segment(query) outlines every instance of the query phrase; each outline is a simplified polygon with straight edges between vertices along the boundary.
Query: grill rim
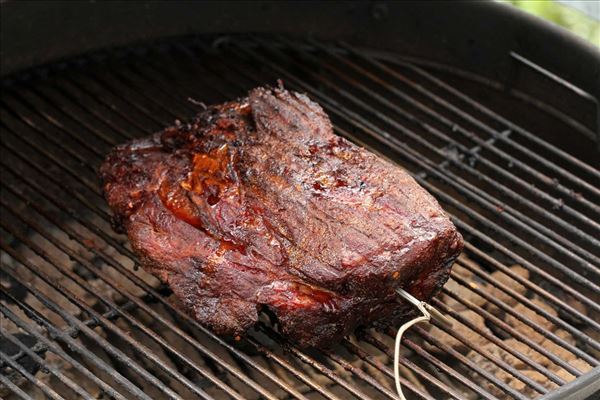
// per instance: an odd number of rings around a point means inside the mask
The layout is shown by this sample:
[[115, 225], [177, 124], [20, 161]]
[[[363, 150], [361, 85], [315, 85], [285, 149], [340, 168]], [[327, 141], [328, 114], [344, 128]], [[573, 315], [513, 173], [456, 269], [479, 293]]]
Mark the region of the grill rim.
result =
[[[146, 41], [193, 34], [256, 32], [312, 35], [327, 40], [345, 40], [361, 46], [432, 59], [438, 57], [442, 63], [472, 71], [497, 81], [505, 82], [509, 71], [508, 58], [511, 51], [524, 56], [549, 70], [581, 88], [592, 88], [595, 99], [600, 99], [600, 88], [595, 84], [600, 73], [600, 50], [562, 28], [508, 6], [492, 2], [472, 2], [461, 0], [448, 4], [410, 0], [399, 5], [392, 1], [333, 1], [317, 5], [307, 0], [273, 3], [266, 1], [208, 1], [201, 5], [178, 0], [162, 5], [146, 0], [136, 2], [118, 1], [97, 4], [75, 3], [64, 0], [56, 1], [49, 6], [38, 0], [29, 5], [10, 0], [2, 3], [0, 20], [4, 28], [1, 33], [3, 45], [2, 75], [49, 62], [56, 62], [85, 52]], [[437, 47], [431, 43], [453, 43], [453, 51], [436, 52]], [[483, 45], [479, 54], [473, 54], [473, 40]], [[553, 43], [552, 49], [545, 49], [538, 43]], [[440, 30], [445, 21], [452, 21], [451, 25]], [[570, 62], [566, 59], [555, 54], [569, 54]], [[43, 47], [39, 40], [40, 36], [46, 38]], [[30, 30], [24, 31], [22, 26], [31, 26]], [[419, 31], [426, 31], [429, 35], [419, 35]], [[98, 29], [108, 25], [113, 29]], [[477, 68], [464, 68], [466, 64]]]
[[573, 381], [568, 383], [555, 391], [544, 396], [543, 396], [538, 400], [579, 400], [592, 399], [592, 395], [597, 394], [600, 390], [600, 367], [597, 367]]

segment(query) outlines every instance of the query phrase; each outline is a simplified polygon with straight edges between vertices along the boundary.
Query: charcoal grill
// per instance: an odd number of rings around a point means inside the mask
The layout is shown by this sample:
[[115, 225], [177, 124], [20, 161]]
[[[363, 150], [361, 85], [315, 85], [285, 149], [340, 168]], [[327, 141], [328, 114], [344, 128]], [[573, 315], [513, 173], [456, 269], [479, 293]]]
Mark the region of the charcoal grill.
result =
[[[403, 338], [402, 383], [408, 396], [415, 399], [509, 398], [582, 399], [597, 390], [600, 377], [600, 173], [597, 169], [598, 87], [581, 88], [519, 52], [507, 51], [507, 79], [499, 80], [420, 56], [350, 43], [270, 33], [184, 36], [96, 52], [13, 72], [39, 62], [34, 56], [17, 59], [2, 80], [0, 119], [2, 127], [1, 222], [2, 273], [1, 296], [0, 391], [9, 398], [266, 399], [394, 399], [392, 354], [393, 330], [359, 332], [328, 351], [302, 350], [283, 340], [267, 318], [243, 338], [220, 338], [177, 309], [168, 290], [140, 268], [125, 237], [113, 232], [96, 174], [99, 163], [112, 146], [193, 116], [201, 106], [243, 96], [251, 87], [281, 79], [289, 89], [306, 92], [323, 106], [334, 122], [336, 132], [405, 167], [448, 211], [467, 241], [464, 254], [457, 262], [450, 283], [432, 303], [454, 320], [454, 328], [416, 326]], [[368, 9], [375, 23], [395, 12], [388, 3], [373, 3]], [[48, 60], [69, 53], [66, 45], [60, 50], [47, 48], [37, 55]], [[354, 13], [360, 13], [360, 3], [353, 3]]]

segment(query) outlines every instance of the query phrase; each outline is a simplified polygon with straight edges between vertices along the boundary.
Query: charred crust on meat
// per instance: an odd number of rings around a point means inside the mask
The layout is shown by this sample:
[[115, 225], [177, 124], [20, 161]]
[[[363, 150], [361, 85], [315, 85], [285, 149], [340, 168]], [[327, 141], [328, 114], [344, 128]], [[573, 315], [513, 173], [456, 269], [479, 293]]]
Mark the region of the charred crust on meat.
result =
[[142, 266], [169, 286], [185, 311], [218, 334], [241, 335], [257, 322], [259, 311], [266, 310], [276, 320], [282, 334], [303, 346], [329, 346], [359, 327], [394, 324], [411, 315], [410, 306], [398, 303], [394, 288], [403, 287], [419, 299], [429, 300], [447, 281], [452, 263], [462, 249], [462, 238], [436, 200], [415, 182], [406, 171], [333, 134], [331, 122], [320, 106], [303, 94], [286, 91], [281, 83], [274, 87], [261, 87], [251, 90], [246, 98], [206, 108], [188, 123], [179, 123], [154, 135], [118, 146], [108, 155], [100, 170], [105, 196], [112, 211], [115, 230], [126, 231]]

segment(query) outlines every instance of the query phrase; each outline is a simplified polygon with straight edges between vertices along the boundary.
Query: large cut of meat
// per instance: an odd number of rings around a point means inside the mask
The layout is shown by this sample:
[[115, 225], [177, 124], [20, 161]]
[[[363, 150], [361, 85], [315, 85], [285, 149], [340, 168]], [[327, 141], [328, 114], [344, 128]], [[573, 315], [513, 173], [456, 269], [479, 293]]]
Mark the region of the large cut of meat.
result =
[[276, 318], [281, 333], [303, 346], [327, 346], [361, 326], [397, 322], [409, 308], [399, 303], [394, 288], [403, 287], [419, 299], [428, 300], [446, 282], [452, 263], [462, 249], [462, 238], [434, 198], [418, 185], [404, 170], [333, 134], [329, 119], [320, 106], [303, 95], [282, 89], [256, 88], [246, 98], [205, 109], [190, 124], [178, 124], [145, 139], [132, 141], [114, 149], [101, 167], [104, 190], [117, 227], [125, 230], [144, 268], [168, 284], [188, 314], [220, 334], [240, 335], [255, 323], [261, 310]]

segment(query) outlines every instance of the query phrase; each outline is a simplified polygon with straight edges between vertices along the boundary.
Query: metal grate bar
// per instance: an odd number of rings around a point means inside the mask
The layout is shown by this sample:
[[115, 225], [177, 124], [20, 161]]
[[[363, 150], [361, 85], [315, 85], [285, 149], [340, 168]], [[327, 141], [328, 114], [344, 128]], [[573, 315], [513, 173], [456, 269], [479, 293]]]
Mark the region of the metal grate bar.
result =
[[[135, 114], [135, 118], [130, 113], [122, 112], [120, 108], [128, 105], [122, 105], [116, 102], [110, 102], [105, 100], [106, 96], [102, 92], [94, 81], [89, 80], [86, 85], [79, 84], [77, 77], [69, 77], [63, 86], [56, 88], [56, 95], [67, 99], [75, 104], [82, 104], [81, 108], [85, 110], [84, 104], [88, 104], [92, 102], [100, 109], [107, 110], [101, 114], [99, 113], [94, 114], [94, 121], [106, 124], [110, 129], [108, 130], [123, 140], [131, 139], [124, 131], [128, 132], [134, 136], [138, 136], [146, 132], [158, 129], [155, 124], [150, 122], [144, 124], [144, 121], [150, 121], [146, 115], [141, 113]], [[110, 138], [109, 142], [114, 143], [114, 138]], [[121, 120], [123, 122], [115, 121], [112, 119]]]
[[[547, 151], [585, 172], [598, 178], [600, 174], [598, 170], [561, 149], [538, 137], [531, 132], [513, 123], [509, 120], [496, 113], [476, 100], [430, 73], [417, 65], [413, 65], [407, 58], [400, 57], [392, 55], [384, 58], [397, 66], [402, 66], [408, 68], [417, 74], [417, 76], [433, 84], [439, 89], [453, 96], [487, 117], [506, 126], [531, 142], [534, 143]], [[591, 137], [592, 135], [590, 130], [581, 126], [578, 122], [574, 121], [564, 114], [557, 117], [570, 124], [573, 124], [575, 128]], [[503, 85], [472, 74], [465, 74], [470, 76], [475, 77], [477, 81], [482, 83], [497, 90], [501, 90], [505, 89]], [[515, 97], [520, 98], [526, 98], [530, 101], [536, 101], [533, 98], [522, 93], [514, 93]], [[340, 44], [348, 51], [360, 52], [359, 50], [355, 50], [345, 42]], [[550, 106], [539, 104], [536, 106], [547, 111], [551, 109], [555, 111], [558, 111]], [[461, 109], [456, 107], [456, 115], [460, 115]], [[464, 112], [467, 119], [470, 115]], [[371, 56], [370, 58], [375, 62], [375, 58]], [[447, 69], [455, 71], [452, 67]], [[447, 103], [451, 106], [453, 103]]]
[[[528, 318], [517, 312], [507, 304], [495, 298], [484, 291], [476, 287], [472, 287], [469, 283], [455, 274], [450, 278], [457, 282], [462, 286], [476, 293], [488, 301], [494, 304], [507, 313], [513, 316], [537, 332], [550, 339], [563, 348], [569, 351], [573, 354], [593, 365], [600, 365], [600, 362], [579, 349], [575, 346], [570, 344], [563, 339], [541, 327]], [[597, 348], [598, 348], [598, 343], [594, 341], [590, 344]]]
[[[182, 398], [156, 377], [143, 368], [140, 364], [129, 357], [76, 318], [64, 310], [51, 299], [29, 283], [19, 281], [18, 277], [9, 272], [7, 274], [17, 281], [18, 281], [48, 309], [57, 314], [67, 322], [69, 326], [77, 329], [96, 342], [98, 346], [105, 350], [119, 361], [125, 363], [134, 371], [147, 382], [153, 385], [168, 397], [174, 399]], [[72, 293], [61, 285], [40, 271], [31, 263], [19, 256], [20, 257], [16, 260], [40, 277], [75, 305], [102, 322], [103, 327], [107, 327], [125, 340], [126, 335], [115, 326], [99, 314], [83, 303]], [[55, 266], [56, 262], [51, 259], [47, 254], [32, 243], [27, 241], [23, 241], [24, 237], [21, 235], [17, 236], [16, 232], [12, 231], [2, 222], [2, 227], [16, 236], [20, 240], [27, 244], [37, 254], [51, 264]], [[146, 348], [147, 353], [139, 352], [149, 357], [150, 350]], [[160, 365], [167, 370], [169, 367], [165, 365]], [[7, 247], [4, 245], [3, 250], [7, 251]], [[208, 399], [210, 396], [201, 396]], [[142, 345], [138, 344], [135, 347]]]
[[[45, 365], [48, 371], [50, 372], [65, 385], [82, 398], [92, 400], [93, 398], [90, 393], [86, 391], [76, 383], [51, 364], [46, 364], [42, 358], [19, 340], [19, 339], [10, 333], [6, 331], [1, 334], [20, 349], [20, 351], [39, 365]], [[12, 360], [18, 360], [17, 355], [8, 357]]]
[[[60, 122], [53, 116], [57, 112], [64, 111], [65, 107], [69, 104], [65, 102], [57, 103], [49, 100], [47, 96], [36, 88], [32, 88], [26, 91], [20, 91], [18, 97], [16, 97], [17, 103], [21, 103], [21, 107], [26, 106], [30, 111], [39, 110], [32, 115], [40, 114], [41, 117], [58, 129], [70, 126], [74, 124], [82, 126], [87, 131], [94, 132], [99, 144], [95, 144], [83, 139], [80, 134], [72, 139], [96, 156], [101, 157], [104, 155], [103, 150], [111, 145], [111, 141], [106, 135], [103, 130], [96, 127], [79, 117], [81, 111], [76, 110], [62, 114]], [[16, 111], [16, 114], [23, 115], [23, 113]], [[25, 113], [31, 115], [31, 111]]]
[[[44, 120], [40, 123], [50, 124], [52, 129], [59, 132], [68, 129], [72, 129], [75, 125], [84, 132], [88, 132], [93, 133], [94, 142], [82, 139], [82, 135], [78, 135], [72, 138], [76, 142], [95, 156], [101, 158], [105, 155], [107, 150], [114, 146], [114, 138], [108, 136], [106, 132], [111, 131], [98, 129], [94, 125], [98, 121], [110, 127], [110, 125], [102, 120], [94, 119], [92, 123], [85, 120], [79, 115], [87, 115], [82, 112], [83, 109], [75, 103], [71, 103], [68, 99], [62, 98], [60, 102], [56, 102], [51, 99], [53, 88], [47, 88], [46, 91], [35, 88], [26, 91], [22, 91], [12, 96], [13, 102], [20, 102], [30, 109], [28, 115], [39, 116]], [[125, 136], [116, 131], [120, 140], [125, 140]], [[95, 113], [89, 113], [93, 116], [97, 118]], [[16, 115], [24, 115], [17, 111]]]
[[[469, 301], [462, 298], [455, 293], [446, 288], [443, 293], [484, 317], [503, 330], [509, 333], [513, 337], [526, 344], [531, 348], [538, 352], [570, 372], [577, 376], [581, 375], [580, 371], [563, 360], [559, 357], [550, 352], [530, 339], [487, 311]], [[537, 367], [541, 364], [533, 363], [527, 356], [523, 355], [523, 361], [527, 362], [541, 373], [557, 384], [561, 385], [565, 383], [561, 378], [544, 367]], [[519, 352], [515, 351], [510, 353], [516, 356]]]
[[[477, 353], [481, 355], [516, 378], [520, 380], [535, 390], [540, 393], [547, 393], [547, 389], [526, 376], [504, 361], [496, 356], [482, 349], [476, 349]], [[467, 340], [464, 336], [452, 329], [444, 329], [444, 327], [434, 322], [434, 324], [438, 329], [442, 330], [447, 334], [457, 339], [468, 347], [472, 347], [472, 343]], [[447, 346], [440, 342], [438, 346], [436, 343], [436, 346], [448, 352], [448, 350], [455, 352], [450, 346]], [[497, 385], [496, 386], [501, 387], [506, 390], [507, 389], [505, 384]], [[475, 372], [480, 373], [480, 368], [476, 370], [472, 368]], [[434, 340], [432, 336], [430, 342]], [[484, 370], [483, 370], [484, 374], [488, 373]], [[509, 386], [507, 390], [511, 390]]]
[[[82, 184], [93, 193], [98, 193], [98, 189], [97, 185], [91, 184], [79, 170], [79, 174], [73, 167], [69, 166], [61, 159], [52, 154], [50, 151], [42, 147], [33, 140], [27, 138], [27, 135], [18, 135], [18, 131], [23, 129], [10, 129], [4, 122], [8, 120], [3, 117], [2, 125], [5, 126], [5, 130], [13, 133], [15, 137], [27, 143], [33, 149], [37, 150], [52, 161], [54, 165], [59, 166], [70, 175], [76, 178], [76, 180]], [[110, 217], [107, 212], [98, 206], [91, 204], [84, 196], [80, 196], [83, 202], [90, 205], [94, 209], [101, 215], [109, 219]], [[61, 147], [60, 143], [55, 145]], [[7, 147], [11, 145], [7, 145]]]
[[[521, 352], [511, 348], [501, 340], [490, 333], [484, 331], [467, 319], [437, 299], [434, 299], [434, 305], [457, 321], [466, 326], [502, 349], [508, 353], [544, 375], [544, 376], [553, 375], [547, 369], [537, 362], [533, 361]], [[554, 375], [556, 380], [557, 377]]]
[[[3, 102], [3, 109], [10, 112], [12, 118], [21, 118], [21, 121], [30, 126], [31, 128], [44, 137], [52, 141], [52, 137], [56, 143], [56, 139], [50, 134], [53, 132], [47, 132], [43, 129], [40, 129], [31, 119], [27, 118], [22, 118], [21, 115], [29, 113], [20, 113], [17, 111], [13, 111], [11, 105], [15, 105], [8, 103], [8, 104]], [[86, 157], [82, 152], [78, 152], [71, 149], [64, 149], [67, 153], [81, 163], [85, 163]], [[88, 164], [83, 167], [89, 169], [88, 173], [89, 172], [93, 174], [95, 172]], [[92, 183], [88, 183], [91, 187]], [[50, 117], [49, 119], [51, 122], [52, 120]]]
[[[42, 343], [39, 342], [29, 350], [35, 354], [40, 354], [44, 353], [48, 351], [48, 347]], [[63, 333], [67, 334], [74, 338], [78, 336], [80, 332], [75, 328], [71, 327], [63, 330]], [[100, 325], [95, 319], [88, 319], [82, 322], [90, 328], [94, 328]], [[103, 313], [104, 317], [112, 320], [118, 318], [118, 313], [109, 310], [109, 311]], [[22, 358], [26, 356], [26, 351], [20, 351], [15, 354], [11, 356], [13, 360], [17, 360]], [[130, 302], [128, 302], [119, 307], [123, 310], [129, 310], [133, 308], [134, 304]], [[4, 366], [4, 363], [0, 362], [0, 367]], [[6, 252], [10, 255], [10, 250]]]
[[[395, 399], [396, 397], [395, 393], [385, 387], [360, 369], [353, 367], [341, 358], [327, 350], [322, 352], [331, 360], [342, 366], [345, 369], [350, 372], [357, 378], [368, 384], [379, 392], [391, 399]], [[315, 359], [309, 356], [296, 347], [288, 343], [287, 347], [290, 349], [293, 354], [298, 355], [302, 353], [302, 360], [324, 373], [338, 384], [348, 389], [346, 383], [342, 384], [335, 373], [330, 369], [326, 367]], [[355, 394], [360, 393], [360, 389], [352, 387], [349, 391]], [[273, 330], [262, 326], [265, 330], [269, 329], [272, 334], [276, 334]], [[276, 336], [282, 343], [283, 339], [280, 337]], [[336, 379], [332, 378], [336, 375]]]
[[[428, 360], [433, 361], [437, 368], [439, 368], [445, 372], [447, 372], [461, 383], [465, 383], [464, 377], [435, 359], [429, 353], [423, 353]], [[364, 337], [367, 342], [378, 348], [386, 353], [392, 358], [393, 354], [389, 347], [384, 344], [379, 340], [369, 334], [365, 334]], [[492, 377], [484, 370], [476, 366], [472, 369], [482, 376], [489, 378], [499, 387], [506, 389], [510, 392], [512, 390], [505, 384]], [[486, 398], [494, 397], [491, 394], [478, 387], [474, 387], [468, 383], [465, 384], [476, 393]], [[446, 393], [459, 400], [462, 397], [446, 386], [438, 386], [443, 389]], [[415, 345], [407, 339], [403, 339], [403, 343], [408, 345], [411, 348], [416, 351], [411, 345]], [[430, 381], [433, 383], [439, 385], [442, 383], [438, 381]], [[418, 368], [414, 364], [412, 368]]]
[[[561, 309], [585, 321], [585, 323], [597, 330], [600, 330], [600, 324], [593, 320], [558, 297], [552, 294], [538, 285], [512, 272], [509, 268], [468, 242], [465, 242], [465, 248], [470, 252], [484, 260], [495, 269], [499, 270], [509, 276], [514, 280]], [[522, 257], [505, 247], [500, 245], [474, 230], [468, 225], [460, 222], [461, 227], [497, 250], [524, 266], [529, 270], [542, 277], [548, 282], [563, 290], [584, 303], [594, 309], [594, 302], [583, 295], [577, 296], [578, 292], [571, 288], [560, 284], [564, 283], [542, 269], [530, 263]]]
[[327, 356], [338, 364], [346, 370], [351, 372], [354, 375], [366, 382], [377, 390], [389, 399], [396, 400], [397, 396], [396, 392], [384, 387], [376, 380], [368, 374], [364, 372], [360, 369], [354, 366], [336, 354], [330, 351], [323, 351]]
[[33, 400], [32, 398], [16, 385], [6, 376], [4, 374], [0, 374], [0, 381], [2, 385], [8, 388], [12, 391], [12, 393], [16, 395], [20, 398], [24, 400]]
[[[152, 101], [153, 111], [145, 106], [149, 102], [139, 101], [143, 99], [148, 100], [153, 100], [150, 96], [144, 92], [138, 94], [139, 98], [135, 101], [129, 102], [128, 105], [137, 110], [142, 114], [143, 114], [158, 127], [163, 127], [167, 113], [164, 106], [156, 101]], [[102, 87], [115, 97], [119, 97], [120, 88], [129, 86], [129, 82], [122, 79], [119, 73], [110, 74], [109, 76], [103, 75], [104, 82], [97, 77], [95, 73], [86, 75], [86, 77]]]
[[115, 399], [122, 400], [126, 399], [121, 394], [117, 392], [111, 387], [97, 377], [97, 375], [92, 373], [80, 363], [63, 351], [54, 343], [38, 332], [32, 325], [28, 324], [18, 317], [4, 305], [0, 303], [0, 312], [17, 326], [35, 337], [45, 347], [62, 358], [86, 377], [96, 384], [105, 393]]
[[[92, 212], [108, 221], [110, 218], [106, 213], [90, 203], [79, 191], [60, 181], [53, 174], [48, 172], [42, 166], [32, 162], [21, 154], [19, 148], [15, 147], [7, 141], [5, 141], [4, 145], [8, 145], [4, 148], [11, 150], [11, 153], [7, 153], [20, 159], [25, 164], [34, 169], [38, 173], [42, 175], [78, 200]], [[114, 246], [120, 246], [119, 242], [108, 235], [107, 236], [101, 228], [96, 227], [90, 229], [100, 236], [106, 241]], [[77, 212], [64, 202], [63, 205], [67, 213], [72, 216], [76, 216]], [[14, 168], [0, 159], [0, 164], [9, 169]], [[67, 172], [75, 178], [75, 172], [65, 168], [61, 170]], [[5, 131], [10, 133], [16, 137], [18, 136], [7, 128]], [[133, 253], [123, 248], [129, 255], [133, 256]], [[41, 189], [40, 193], [43, 193], [43, 189]], [[81, 220], [85, 220], [84, 219], [77, 217]]]
[[[385, 365], [381, 361], [377, 360], [359, 347], [345, 338], [343, 345], [352, 353], [357, 355], [379, 371], [384, 373], [389, 379], [394, 379], [393, 370]], [[407, 388], [412, 392], [427, 400], [434, 400], [429, 393], [424, 392], [425, 388], [418, 387], [411, 382], [400, 376], [400, 380], [403, 387]], [[435, 379], [423, 371], [419, 371], [418, 375], [422, 377], [426, 377], [426, 380]], [[404, 359], [400, 359], [399, 361], [403, 366], [408, 367], [408, 366]]]
[[[495, 280], [489, 278], [489, 276], [477, 268], [473, 266], [471, 262], [458, 258], [457, 264], [467, 269], [484, 281], [498, 288], [522, 304], [526, 305], [537, 313], [558, 326], [559, 326], [575, 336], [579, 339], [586, 342], [586, 344], [596, 349], [600, 350], [600, 343], [595, 340], [570, 324], [556, 317], [524, 296], [518, 293], [504, 284]], [[530, 282], [515, 274], [506, 267], [502, 266], [501, 270], [515, 280], [522, 284], [522, 282]]]
[[[541, 276], [546, 280], [575, 298], [591, 309], [596, 311], [600, 310], [600, 305], [587, 297], [580, 292], [567, 285], [562, 281], [551, 275], [542, 269], [533, 264], [518, 254], [488, 237], [461, 220], [455, 219], [453, 222], [460, 228], [469, 233], [475, 236], [480, 240], [491, 246], [496, 250], [509, 257], [517, 263], [525, 267], [530, 271]], [[584, 320], [587, 324], [596, 330], [600, 330], [600, 324], [596, 321], [583, 314], [564, 302], [554, 296], [545, 296], [555, 304], [561, 304], [564, 309], [568, 310]], [[475, 252], [476, 247], [466, 243], [465, 245], [470, 250]]]
[[46, 396], [52, 399], [59, 400], [64, 399], [60, 395], [46, 385], [44, 382], [30, 374], [25, 368], [18, 363], [14, 361], [8, 356], [4, 352], [0, 351], [0, 359], [6, 363], [12, 368], [17, 371], [30, 382], [40, 389]]
[[[46, 178], [51, 182], [64, 190], [78, 200], [82, 201], [78, 196], [78, 191], [63, 182], [59, 181], [54, 175], [48, 172], [42, 167], [22, 155], [17, 148], [10, 146], [2, 146], [4, 150], [8, 149], [13, 152], [7, 154], [19, 159], [22, 163], [27, 165], [38, 173]], [[64, 211], [69, 215], [95, 233], [112, 246], [121, 250], [127, 255], [133, 257], [133, 253], [129, 250], [123, 247], [122, 243], [110, 236], [106, 234], [102, 228], [92, 224], [87, 223], [86, 219], [80, 217], [76, 211], [64, 202], [59, 205], [53, 202], [59, 209], [62, 205]], [[104, 217], [103, 213], [98, 211], [96, 207], [87, 202], [82, 202], [88, 209], [107, 221], [109, 220], [109, 217]], [[14, 169], [14, 166], [0, 160], [0, 164], [9, 169]], [[33, 186], [39, 193], [44, 193], [44, 189], [34, 183]], [[62, 171], [70, 172], [67, 169]], [[50, 201], [54, 198], [49, 197]], [[17, 171], [14, 172], [18, 175]], [[6, 130], [8, 132], [13, 132]]]
[[[582, 374], [576, 368], [572, 367], [567, 363], [552, 353], [546, 350], [541, 346], [531, 340], [525, 335], [520, 333], [515, 329], [511, 327], [496, 317], [491, 318], [492, 314], [480, 307], [461, 298], [460, 302], [472, 310], [481, 315], [503, 330], [509, 333], [514, 337], [526, 343], [541, 354], [558, 363], [564, 368], [577, 375]], [[521, 315], [516, 318], [527, 321], [527, 325], [545, 337], [550, 338], [558, 344], [567, 349], [569, 345], [561, 339], [550, 332], [534, 325], [531, 321]], [[459, 296], [447, 289], [444, 293], [453, 298], [458, 300]], [[467, 283], [455, 275], [452, 279], [467, 287]], [[475, 288], [472, 288], [474, 292], [479, 293]], [[509, 309], [505, 304], [503, 308]], [[498, 305], [501, 303], [493, 303]], [[595, 360], [591, 362], [597, 363]], [[542, 372], [546, 374], [548, 372]]]
[[[12, 296], [2, 287], [2, 294], [21, 309], [26, 315], [40, 325], [45, 327], [55, 340], [59, 340], [67, 344], [70, 350], [77, 352], [95, 364], [97, 367], [120, 383], [122, 387], [126, 388], [136, 399], [152, 400], [147, 396], [136, 386], [132, 382], [128, 380], [113, 368], [109, 366], [98, 357], [78, 343], [51, 323], [48, 319], [28, 305]], [[15, 320], [8, 315], [12, 314], [4, 305], [0, 304], [0, 308], [4, 315], [8, 316], [14, 323]], [[33, 329], [27, 333], [35, 333]], [[124, 397], [119, 395], [120, 399]], [[61, 349], [60, 352], [65, 353]]]
[[452, 368], [447, 367], [447, 365], [424, 351], [422, 347], [417, 344], [413, 341], [407, 338], [403, 338], [403, 343], [409, 348], [426, 359], [430, 363], [436, 368], [446, 373], [460, 383], [468, 387], [483, 398], [488, 399], [497, 399], [497, 398], [481, 387], [477, 385], [472, 381]]
[[[64, 268], [56, 261], [47, 260], [65, 276], [69, 278], [92, 295], [96, 295], [98, 301], [105, 304], [110, 310], [130, 322], [132, 326], [136, 327], [157, 342], [166, 350], [174, 354], [189, 367], [197, 371], [231, 396], [238, 399], [243, 399], [239, 395], [214, 376], [195, 364], [134, 318], [121, 307], [96, 294], [86, 283], [82, 278]], [[92, 265], [67, 247], [61, 242], [55, 239], [41, 228], [40, 224], [31, 219], [27, 219], [19, 216], [21, 220], [70, 257], [88, 269], [91, 273], [95, 272]], [[189, 389], [200, 397], [209, 398], [206, 394], [198, 389], [187, 379], [170, 368], [165, 372], [179, 380]], [[126, 335], [125, 339], [131, 346], [146, 356], [151, 356], [153, 361], [160, 366], [165, 364], [159, 361], [156, 355], [142, 345], [138, 349], [138, 344]], [[110, 279], [103, 280], [121, 294], [125, 295], [139, 307], [148, 310], [145, 305], [133, 296], [127, 294]], [[32, 271], [56, 289], [62, 292], [61, 288], [46, 274], [36, 270]], [[106, 323], [110, 319], [92, 310], [88, 312], [93, 315], [93, 319], [101, 321], [104, 328]], [[50, 259], [49, 255], [42, 251], [38, 246], [28, 243], [29, 247], [45, 259]], [[85, 303], [77, 302], [81, 309], [91, 310]], [[65, 298], [74, 297], [72, 292], [66, 290], [64, 294]], [[155, 313], [151, 313], [153, 318], [160, 317]], [[8, 205], [2, 202], [4, 206], [14, 212]], [[119, 336], [125, 333], [119, 330]]]
[[355, 396], [359, 399], [366, 398], [370, 398], [361, 389], [350, 383], [342, 378], [332, 370], [323, 364], [317, 361], [298, 348], [287, 343], [275, 332], [259, 325], [264, 332], [271, 337], [276, 339], [279, 343], [285, 343], [284, 347], [288, 352], [307, 365], [311, 366]]
[[[507, 393], [511, 394], [514, 398], [521, 399], [526, 399], [526, 397], [484, 369], [478, 366], [473, 362], [449, 346], [440, 342], [420, 327], [416, 326], [415, 330], [419, 336], [423, 337], [425, 341], [430, 343], [439, 348], [473, 371], [485, 378], [490, 382]], [[394, 332], [388, 331], [392, 334]]]
[[[413, 362], [402, 356], [401, 355], [399, 360], [402, 364], [407, 366], [410, 370], [414, 372], [441, 391], [446, 395], [459, 400], [461, 399], [461, 395], [453, 388], [425, 371]], [[393, 353], [388, 346], [372, 335], [368, 333], [362, 333], [361, 338], [366, 342], [375, 347], [390, 357], [393, 357]]]
[[246, 337], [245, 340], [252, 344], [261, 354], [283, 367], [289, 372], [309, 387], [322, 395], [326, 398], [332, 400], [341, 400], [341, 399], [321, 386], [314, 383], [310, 378], [281, 357], [280, 357], [251, 337]]

